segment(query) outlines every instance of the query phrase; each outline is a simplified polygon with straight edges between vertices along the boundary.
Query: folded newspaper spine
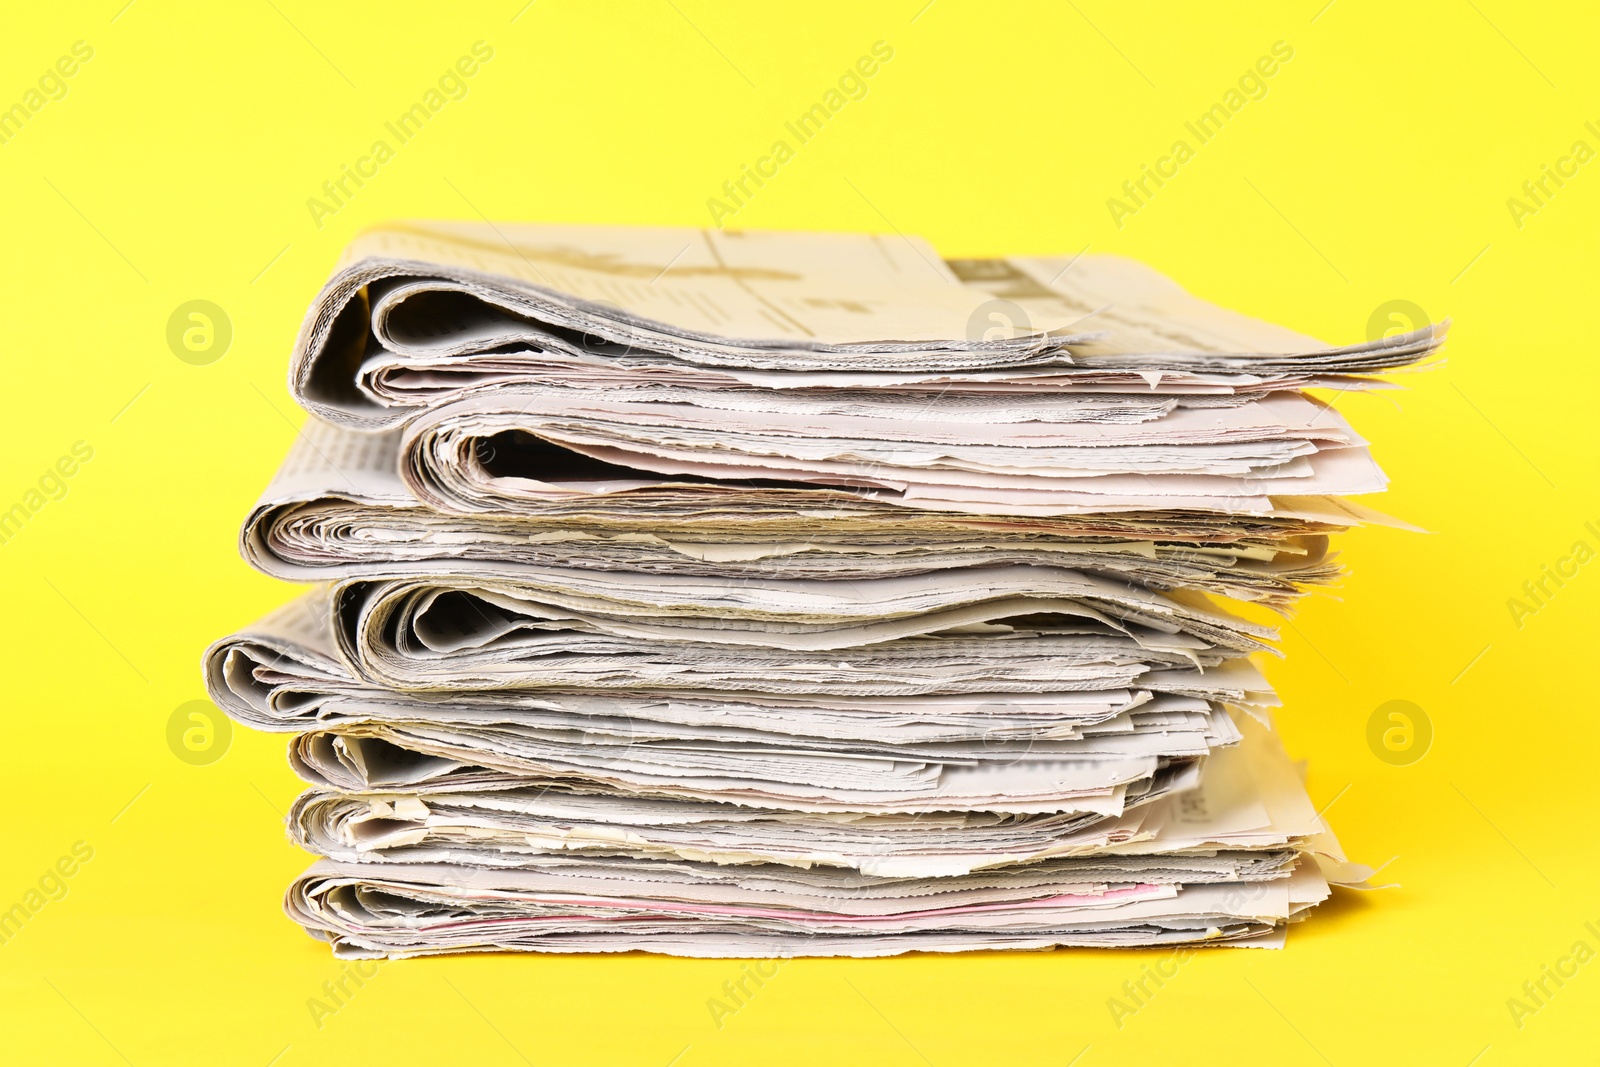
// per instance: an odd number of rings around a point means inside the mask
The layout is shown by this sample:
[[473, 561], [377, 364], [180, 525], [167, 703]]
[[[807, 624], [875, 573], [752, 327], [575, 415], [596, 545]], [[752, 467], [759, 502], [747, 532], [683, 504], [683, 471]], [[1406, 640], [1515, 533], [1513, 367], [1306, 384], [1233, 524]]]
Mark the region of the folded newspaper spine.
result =
[[211, 698], [241, 724], [290, 734], [289, 763], [308, 786], [287, 817], [290, 837], [319, 858], [287, 891], [287, 913], [342, 957], [397, 957], [469, 951], [654, 952], [694, 956], [885, 955], [916, 951], [1195, 944], [1272, 947], [1337, 885], [1366, 886], [1371, 871], [1346, 861], [1272, 729], [1274, 694], [1256, 662], [1277, 636], [1262, 620], [1339, 575], [1329, 535], [1386, 517], [1344, 498], [1384, 488], [1366, 443], [1316, 391], [1392, 388], [1381, 375], [1426, 362], [1444, 341], [1444, 325], [1339, 348], [1207, 304], [1140, 264], [1110, 257], [943, 260], [921, 240], [850, 235], [412, 222], [374, 229], [355, 241], [310, 309], [290, 362], [290, 392], [312, 415], [240, 532], [241, 554], [262, 572], [315, 585], [297, 600], [206, 650], [203, 667]]

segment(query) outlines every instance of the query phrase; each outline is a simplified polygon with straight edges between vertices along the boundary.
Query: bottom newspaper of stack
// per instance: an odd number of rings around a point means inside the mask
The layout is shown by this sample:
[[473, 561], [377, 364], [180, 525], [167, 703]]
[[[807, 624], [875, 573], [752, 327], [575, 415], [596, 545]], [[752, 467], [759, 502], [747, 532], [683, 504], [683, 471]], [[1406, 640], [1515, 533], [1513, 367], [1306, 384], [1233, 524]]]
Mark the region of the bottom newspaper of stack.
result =
[[[1270, 725], [1271, 690], [1250, 659], [1262, 630], [1189, 597], [1079, 577], [1048, 596], [1006, 597], [1003, 569], [965, 584], [983, 597], [921, 599], [886, 624], [805, 614], [773, 623], [777, 589], [722, 617], [663, 604], [630, 616], [588, 593], [462, 580], [350, 581], [320, 588], [208, 650], [204, 665], [211, 698], [240, 723], [292, 734], [290, 765], [310, 786], [288, 814], [290, 837], [321, 858], [288, 889], [287, 912], [342, 957], [395, 957], [477, 951], [650, 951], [690, 956], [887, 955], [913, 951], [1201, 944], [1271, 947], [1336, 884], [1362, 885], [1372, 872], [1345, 860]], [[882, 614], [888, 593], [871, 581], [851, 584], [854, 601]]]

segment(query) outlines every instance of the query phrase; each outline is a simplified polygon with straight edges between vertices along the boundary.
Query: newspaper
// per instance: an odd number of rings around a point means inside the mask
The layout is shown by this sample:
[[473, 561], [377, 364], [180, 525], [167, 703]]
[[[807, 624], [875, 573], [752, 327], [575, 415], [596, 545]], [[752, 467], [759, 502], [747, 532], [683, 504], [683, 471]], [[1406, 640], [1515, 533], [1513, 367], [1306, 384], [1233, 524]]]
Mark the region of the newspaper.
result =
[[1157, 511], [1042, 518], [927, 511], [827, 489], [729, 491], [721, 487], [664, 482], [643, 489], [531, 500], [522, 515], [444, 513], [420, 504], [400, 478], [400, 433], [365, 434], [314, 421], [307, 424], [241, 529], [240, 553], [260, 571], [289, 580], [319, 580], [366, 574], [446, 573], [505, 578], [551, 566], [757, 579], [798, 578], [846, 580], [1022, 564], [1064, 567], [1162, 590], [1191, 589], [1283, 609], [1308, 587], [1330, 583], [1341, 573], [1328, 552], [1328, 534], [1384, 516], [1333, 500], [1277, 498], [1271, 515], [1230, 515]]
[[783, 426], [774, 415], [701, 418], [694, 408], [585, 401], [580, 412], [552, 412], [545, 399], [504, 390], [461, 400], [429, 411], [412, 422], [402, 439], [402, 479], [418, 501], [445, 512], [518, 514], [549, 500], [650, 489], [664, 481], [707, 481], [783, 488], [814, 485], [855, 489], [876, 499], [932, 510], [1038, 516], [1171, 509], [1271, 514], [1274, 496], [1341, 496], [1381, 492], [1387, 482], [1362, 441], [1331, 410], [1291, 394], [1237, 408], [1221, 408], [1188, 418], [1183, 411], [1152, 426], [1066, 425], [1045, 430], [1031, 423], [1018, 427], [1023, 440], [1006, 443], [1003, 432], [990, 426], [978, 441], [927, 441], [932, 436], [956, 437], [920, 423], [921, 441], [871, 440]]
[[[1296, 839], [1317, 831], [1293, 774], [1283, 774], [1282, 754], [1261, 724], [1245, 722], [1242, 745], [1219, 748], [1185, 790], [1167, 790], [1112, 817], [1066, 813], [1011, 814], [981, 811], [834, 813], [579, 789], [572, 783], [507, 774], [482, 776], [481, 788], [453, 789], [421, 785], [409, 792], [384, 791], [364, 783], [356, 789], [310, 789], [297, 800], [288, 818], [292, 836], [313, 851], [347, 862], [447, 862], [494, 866], [517, 865], [526, 856], [550, 852], [671, 858], [722, 863], [772, 863], [803, 867], [844, 867], [883, 877], [940, 877], [1055, 857], [1100, 855], [1125, 845], [1137, 849], [1129, 864], [1158, 855], [1225, 849], [1290, 847]], [[1269, 822], [1274, 805], [1281, 811], [1276, 831]]]
[[[1285, 924], [1328, 896], [1327, 883], [1310, 867], [1270, 881], [1172, 885], [1139, 882], [1087, 887], [1070, 881], [971, 894], [952, 884], [937, 897], [879, 900], [848, 884], [831, 893], [800, 893], [796, 878], [768, 877], [767, 884], [746, 886], [724, 869], [679, 866], [659, 861], [550, 860], [516, 870], [440, 865], [388, 866], [318, 862], [291, 886], [286, 905], [291, 916], [343, 958], [406, 957], [476, 951], [610, 952], [647, 951], [694, 957], [885, 956], [917, 951], [1021, 950], [1066, 947], [1146, 947], [1213, 944], [1281, 947]], [[842, 911], [846, 900], [861, 907]]]
[[[626, 793], [759, 803], [807, 812], [1067, 812], [1108, 816], [1192, 780], [1200, 759], [1240, 739], [1228, 706], [1262, 708], [1274, 701], [1266, 682], [1246, 659], [1226, 664], [1195, 649], [1163, 655], [1096, 638], [1060, 644], [1031, 677], [1034, 691], [1018, 697], [1019, 674], [979, 648], [961, 666], [950, 652], [906, 666], [864, 664], [859, 672], [898, 682], [887, 698], [869, 699], [846, 677], [832, 687], [804, 678], [823, 666], [814, 662], [791, 667], [788, 682], [772, 668], [744, 671], [720, 649], [667, 648], [660, 660], [628, 663], [598, 677], [579, 650], [559, 652], [560, 666], [535, 677], [525, 670], [510, 694], [456, 674], [453, 689], [424, 692], [387, 688], [388, 679], [362, 679], [362, 658], [336, 646], [332, 608], [339, 591], [326, 589], [213, 646], [206, 658], [211, 697], [230, 715], [263, 729], [297, 731], [290, 761], [308, 782], [348, 790], [393, 788], [482, 789], [499, 774]], [[687, 679], [669, 667], [698, 653], [704, 665]]]
[[941, 395], [1008, 390], [1233, 393], [1327, 385], [1360, 389], [1366, 375], [1416, 362], [1443, 341], [1443, 327], [1337, 348], [1200, 301], [1147, 267], [1116, 257], [963, 261], [947, 266], [921, 239], [865, 235], [419, 221], [388, 224], [362, 234], [349, 248], [305, 317], [290, 366], [290, 390], [307, 409], [333, 423], [371, 428], [390, 426], [450, 399], [525, 382], [619, 387], [646, 382], [693, 383], [714, 389], [895, 389]]
[[968, 574], [883, 578], [844, 583], [800, 580], [753, 583], [686, 577], [648, 583], [630, 573], [546, 570], [533, 579], [484, 581], [454, 577], [348, 580], [330, 589], [326, 600], [339, 658], [366, 683], [407, 690], [656, 686], [887, 694], [1088, 688], [1108, 679], [1122, 684], [1150, 670], [1214, 667], [1228, 659], [1269, 648], [1273, 629], [1245, 620], [1194, 595], [1158, 593], [1062, 570], [1001, 566]]

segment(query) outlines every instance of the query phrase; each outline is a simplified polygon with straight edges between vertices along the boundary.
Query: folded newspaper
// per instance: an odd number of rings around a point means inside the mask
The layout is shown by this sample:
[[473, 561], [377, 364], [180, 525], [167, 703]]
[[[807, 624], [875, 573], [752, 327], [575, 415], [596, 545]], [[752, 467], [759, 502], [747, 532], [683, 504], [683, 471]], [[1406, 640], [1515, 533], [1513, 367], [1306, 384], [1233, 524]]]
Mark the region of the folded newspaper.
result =
[[1276, 497], [1266, 514], [1173, 510], [1036, 516], [956, 513], [908, 507], [833, 489], [779, 489], [667, 480], [649, 486], [525, 502], [517, 514], [443, 512], [420, 502], [401, 478], [400, 433], [365, 434], [315, 421], [306, 423], [282, 466], [241, 529], [241, 552], [258, 570], [290, 580], [319, 581], [368, 574], [463, 574], [508, 577], [553, 567], [746, 579], [797, 578], [850, 580], [1018, 564], [1057, 566], [1131, 581], [1153, 589], [1188, 588], [1283, 608], [1308, 587], [1333, 581], [1338, 572], [1328, 552], [1328, 535], [1361, 523], [1393, 521], [1350, 501], [1324, 497]]
[[1386, 517], [1346, 498], [1384, 488], [1365, 441], [1313, 390], [1391, 388], [1381, 374], [1426, 362], [1444, 340], [1444, 325], [1339, 348], [1206, 304], [1144, 266], [1114, 257], [941, 260], [923, 241], [877, 236], [409, 222], [358, 237], [312, 305], [290, 361], [290, 391], [313, 415], [240, 531], [242, 555], [261, 571], [316, 587], [205, 653], [207, 691], [238, 722], [290, 735], [290, 764], [308, 786], [287, 820], [294, 841], [323, 858], [289, 889], [289, 915], [346, 957], [476, 951], [654, 951], [696, 956], [825, 955], [1184, 943], [1271, 946], [1335, 885], [1363, 885], [1370, 872], [1345, 860], [1271, 728], [1272, 691], [1255, 660], [1277, 636], [1246, 604], [1286, 613], [1302, 593], [1339, 577], [1329, 535]]
[[370, 427], [393, 425], [442, 402], [515, 385], [615, 389], [656, 385], [735, 393], [768, 404], [797, 389], [802, 400], [851, 400], [904, 418], [905, 393], [959, 399], [1035, 392], [1058, 397], [1063, 412], [1108, 408], [1158, 418], [1174, 397], [1248, 398], [1315, 385], [1365, 388], [1372, 373], [1413, 364], [1437, 347], [1443, 328], [1430, 327], [1392, 338], [1336, 347], [1199, 301], [1151, 269], [1115, 256], [944, 261], [921, 239], [865, 235], [407, 221], [377, 228], [357, 237], [312, 305], [290, 360], [290, 389], [310, 412], [338, 424]]

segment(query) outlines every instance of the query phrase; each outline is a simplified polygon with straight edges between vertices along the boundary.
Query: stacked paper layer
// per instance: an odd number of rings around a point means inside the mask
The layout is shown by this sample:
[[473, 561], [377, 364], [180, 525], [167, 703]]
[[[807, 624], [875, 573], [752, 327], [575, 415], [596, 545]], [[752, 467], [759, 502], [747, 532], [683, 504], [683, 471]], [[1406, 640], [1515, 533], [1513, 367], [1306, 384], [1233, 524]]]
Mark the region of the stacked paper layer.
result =
[[322, 858], [288, 890], [288, 913], [344, 956], [495, 950], [852, 955], [1074, 945], [1281, 944], [1286, 924], [1367, 870], [1345, 862], [1271, 728], [1272, 689], [1252, 660], [1276, 635], [1259, 621], [1337, 575], [1328, 535], [1381, 516], [1343, 498], [1384, 487], [1364, 440], [1308, 388], [1371, 389], [1437, 350], [1443, 327], [1337, 349], [1204, 303], [1143, 266], [1111, 257], [943, 261], [922, 241], [864, 236], [408, 222], [360, 237], [312, 305], [290, 364], [291, 392], [313, 415], [240, 533], [243, 556], [269, 575], [319, 583], [297, 601], [208, 649], [204, 670], [212, 699], [243, 724], [291, 733], [290, 764], [309, 785], [288, 816], [291, 837]]

